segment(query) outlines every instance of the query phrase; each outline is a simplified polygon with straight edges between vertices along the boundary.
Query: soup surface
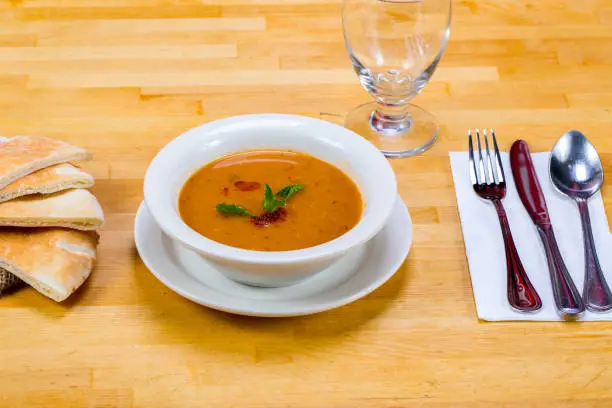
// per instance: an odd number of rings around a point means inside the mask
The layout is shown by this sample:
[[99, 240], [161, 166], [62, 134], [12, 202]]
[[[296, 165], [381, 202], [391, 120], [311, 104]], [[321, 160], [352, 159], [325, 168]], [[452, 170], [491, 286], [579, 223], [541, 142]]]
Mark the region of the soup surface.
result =
[[[186, 181], [179, 196], [179, 214], [187, 225], [204, 236], [220, 243], [239, 248], [263, 251], [281, 251], [301, 249], [318, 245], [337, 238], [355, 226], [361, 217], [363, 202], [358, 188], [348, 176], [332, 165], [309, 155], [285, 151], [252, 151], [224, 157], [201, 168]], [[302, 189], [289, 197], [285, 205], [270, 214], [264, 211], [262, 204], [267, 183], [276, 198], [282, 202], [282, 195], [276, 195], [283, 187], [301, 185]], [[216, 206], [223, 203], [242, 207], [249, 215], [219, 213]]]

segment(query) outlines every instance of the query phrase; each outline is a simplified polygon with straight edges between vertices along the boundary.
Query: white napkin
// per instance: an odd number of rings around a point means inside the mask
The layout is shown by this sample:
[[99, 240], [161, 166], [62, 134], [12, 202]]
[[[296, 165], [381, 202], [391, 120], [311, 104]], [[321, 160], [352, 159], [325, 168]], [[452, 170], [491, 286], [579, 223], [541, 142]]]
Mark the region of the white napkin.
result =
[[[509, 223], [518, 252], [526, 272], [541, 298], [543, 305], [541, 310], [535, 313], [525, 314], [514, 311], [508, 304], [506, 292], [506, 264], [503, 240], [500, 226], [493, 204], [478, 197], [473, 190], [469, 175], [468, 152], [450, 152], [450, 159], [474, 295], [479, 319], [491, 321], [517, 320], [552, 321], [561, 320], [556, 311], [545, 253], [536, 228], [519, 198], [512, 175], [508, 154], [501, 153], [507, 184], [507, 196], [502, 202], [508, 215]], [[584, 252], [580, 217], [576, 205], [572, 200], [555, 190], [549, 176], [549, 163], [550, 153], [534, 153], [532, 158], [547, 204], [553, 227], [563, 259], [578, 289], [582, 293], [584, 274]], [[612, 285], [612, 240], [601, 196], [597, 194], [589, 200], [589, 205], [592, 227], [600, 263], [608, 283]], [[612, 313], [591, 313], [587, 311], [582, 320], [612, 320]]]

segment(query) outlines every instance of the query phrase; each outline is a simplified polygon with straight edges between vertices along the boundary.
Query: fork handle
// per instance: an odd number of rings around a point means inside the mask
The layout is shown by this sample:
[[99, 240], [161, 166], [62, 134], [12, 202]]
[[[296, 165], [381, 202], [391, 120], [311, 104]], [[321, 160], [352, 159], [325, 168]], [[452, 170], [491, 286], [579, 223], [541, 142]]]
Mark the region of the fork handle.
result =
[[514, 309], [521, 312], [533, 312], [539, 310], [542, 306], [541, 300], [537, 292], [531, 283], [525, 271], [516, 248], [509, 225], [505, 210], [500, 200], [492, 200], [498, 215], [502, 232], [504, 242], [507, 268], [507, 295], [510, 306]]

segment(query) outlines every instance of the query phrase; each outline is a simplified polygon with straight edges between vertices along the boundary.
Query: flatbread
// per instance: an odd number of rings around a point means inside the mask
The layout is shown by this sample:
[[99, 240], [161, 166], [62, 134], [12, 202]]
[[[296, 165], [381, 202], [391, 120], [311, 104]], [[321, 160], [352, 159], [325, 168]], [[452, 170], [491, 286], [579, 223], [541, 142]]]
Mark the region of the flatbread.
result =
[[2, 138], [0, 141], [0, 188], [3, 188], [12, 182], [33, 172], [52, 165], [66, 162], [90, 159], [90, 155], [86, 150], [61, 141], [44, 137], [24, 136], [16, 136], [11, 138]]
[[94, 230], [102, 226], [104, 221], [103, 211], [94, 195], [84, 189], [73, 189], [47, 195], [31, 195], [0, 203], [0, 226], [31, 227], [65, 227], [80, 230]]
[[64, 163], [39, 170], [15, 181], [0, 190], [0, 202], [8, 201], [18, 197], [34, 194], [50, 194], [72, 188], [88, 188], [94, 185], [94, 180], [92, 176], [69, 163]]
[[59, 302], [64, 300], [80, 287], [90, 274], [96, 258], [96, 248], [98, 240], [98, 234], [65, 229], [47, 228], [34, 229], [0, 228], [0, 267], [5, 269], [24, 281], [41, 293]]

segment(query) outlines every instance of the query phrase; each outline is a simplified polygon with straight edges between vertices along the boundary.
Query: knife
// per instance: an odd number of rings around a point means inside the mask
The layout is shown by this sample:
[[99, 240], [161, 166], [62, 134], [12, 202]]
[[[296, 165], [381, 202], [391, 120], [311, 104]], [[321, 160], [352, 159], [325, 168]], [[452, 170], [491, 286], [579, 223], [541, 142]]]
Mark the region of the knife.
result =
[[527, 143], [522, 140], [516, 140], [510, 150], [510, 163], [518, 194], [525, 208], [536, 226], [544, 247], [547, 259], [555, 303], [558, 313], [563, 319], [572, 320], [579, 318], [586, 308], [576, 287], [566, 268], [558, 247], [550, 219], [544, 196], [535, 171]]

